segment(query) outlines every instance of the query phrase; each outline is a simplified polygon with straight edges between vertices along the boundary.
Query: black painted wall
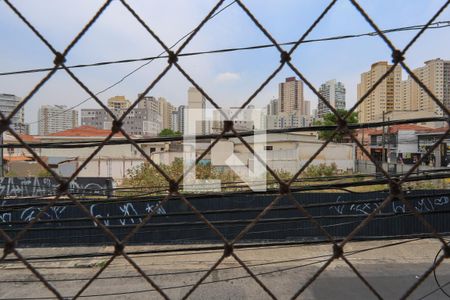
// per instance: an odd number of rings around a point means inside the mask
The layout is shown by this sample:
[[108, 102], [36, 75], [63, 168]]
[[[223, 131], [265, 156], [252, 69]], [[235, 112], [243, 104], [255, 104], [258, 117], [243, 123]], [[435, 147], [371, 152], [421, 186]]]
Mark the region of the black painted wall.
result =
[[[379, 206], [388, 193], [373, 192], [369, 193], [301, 193], [293, 195], [323, 227], [334, 237], [344, 237], [354, 229], [368, 214]], [[20, 245], [98, 245], [112, 242], [77, 206], [62, 199], [58, 204], [52, 207], [44, 216], [21, 240]], [[167, 243], [218, 242], [222, 241], [180, 199], [172, 198], [156, 211], [156, 215], [132, 238], [131, 243]], [[228, 239], [232, 239], [276, 197], [275, 195], [262, 195], [255, 194], [224, 197], [188, 197], [192, 204]], [[260, 240], [322, 240], [326, 237], [299, 211], [295, 208], [287, 197], [283, 197], [245, 236], [243, 241]], [[161, 198], [144, 198], [137, 200], [84, 200], [85, 207], [121, 239], [150, 212], [155, 209]], [[401, 236], [412, 234], [428, 233], [424, 226], [412, 214], [402, 202], [396, 200], [387, 205], [368, 226], [358, 233], [357, 237]], [[450, 219], [448, 215], [450, 208], [450, 192], [445, 190], [434, 191], [411, 191], [407, 193], [408, 200], [439, 232], [450, 232]], [[42, 201], [37, 200], [19, 203], [14, 200], [0, 200], [0, 227], [13, 236], [37, 215], [44, 205]]]

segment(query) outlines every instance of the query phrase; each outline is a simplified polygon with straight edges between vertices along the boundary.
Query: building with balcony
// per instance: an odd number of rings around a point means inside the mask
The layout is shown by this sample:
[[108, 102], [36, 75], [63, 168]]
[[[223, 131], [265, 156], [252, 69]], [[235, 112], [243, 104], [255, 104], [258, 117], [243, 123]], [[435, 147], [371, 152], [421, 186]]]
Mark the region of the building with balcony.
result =
[[79, 115], [77, 110], [71, 109], [64, 105], [44, 105], [39, 108], [38, 113], [38, 135], [46, 135], [57, 132], [77, 127], [79, 123]]
[[[22, 99], [15, 95], [9, 94], [0, 94], [0, 110], [5, 117], [9, 116], [22, 100]], [[29, 128], [24, 122], [25, 117], [24, 116], [24, 107], [18, 110], [16, 114], [11, 118], [11, 127], [16, 133], [21, 134], [28, 134]]]
[[[339, 82], [334, 79], [326, 82], [321, 85], [318, 91], [321, 95], [333, 108], [338, 109], [345, 109], [346, 105], [345, 100], [346, 91], [344, 86], [342, 82]], [[330, 108], [319, 98], [318, 100], [317, 115], [318, 118], [322, 118], [327, 113], [331, 112]]]

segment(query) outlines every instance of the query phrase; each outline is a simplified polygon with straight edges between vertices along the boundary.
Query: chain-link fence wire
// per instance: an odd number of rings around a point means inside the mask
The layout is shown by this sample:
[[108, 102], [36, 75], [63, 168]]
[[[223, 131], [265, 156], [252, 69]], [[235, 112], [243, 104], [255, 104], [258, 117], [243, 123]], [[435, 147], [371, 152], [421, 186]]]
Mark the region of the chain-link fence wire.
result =
[[[301, 214], [315, 226], [332, 245], [332, 254], [318, 270], [293, 294], [292, 298], [297, 298], [321, 275], [334, 260], [341, 259], [377, 298], [382, 298], [378, 292], [346, 257], [345, 245], [354, 238], [356, 234], [366, 227], [385, 206], [394, 200], [400, 200], [442, 245], [442, 250], [432, 264], [403, 294], [402, 299], [407, 298], [450, 254], [450, 248], [442, 237], [411, 203], [404, 196], [402, 186], [420, 165], [449, 135], [450, 128], [426, 152], [407, 173], [399, 176], [393, 176], [386, 171], [378, 160], [374, 158], [355, 136], [347, 123], [347, 119], [392, 72], [397, 66], [401, 66], [436, 104], [448, 120], [449, 110], [411, 70], [404, 61], [408, 50], [448, 6], [450, 1], [446, 1], [427, 23], [420, 30], [402, 50], [398, 49], [376, 24], [356, 0], [349, 0], [352, 5], [364, 18], [390, 50], [393, 64], [352, 107], [344, 117], [340, 116], [335, 108], [322, 96], [305, 76], [291, 61], [291, 56], [301, 44], [335, 5], [337, 0], [331, 1], [311, 25], [292, 46], [289, 50], [285, 50], [258, 20], [247, 6], [240, 0], [233, 1], [248, 17], [267, 38], [280, 53], [280, 63], [275, 69], [241, 106], [239, 110], [229, 119], [221, 108], [178, 62], [180, 54], [210, 19], [224, 4], [224, 0], [219, 0], [204, 18], [175, 51], [168, 47], [125, 0], [119, 1], [148, 33], [163, 49], [168, 58], [167, 65], [158, 76], [150, 82], [140, 95], [122, 115], [118, 117], [65, 65], [66, 57], [113, 1], [107, 0], [62, 52], [58, 51], [9, 0], [3, 0], [15, 14], [47, 47], [54, 54], [54, 66], [17, 106], [8, 117], [0, 112], [0, 133], [9, 132], [34, 158], [60, 184], [57, 193], [37, 215], [14, 237], [9, 236], [4, 230], [0, 229], [0, 235], [4, 241], [4, 249], [0, 262], [13, 253], [58, 299], [64, 299], [61, 294], [16, 248], [18, 242], [62, 196], [69, 199], [114, 243], [114, 251], [110, 257], [73, 297], [78, 298], [108, 267], [117, 257], [122, 257], [165, 299], [169, 298], [162, 288], [127, 254], [126, 247], [128, 242], [154, 215], [168, 200], [175, 196], [191, 210], [217, 237], [223, 244], [223, 254], [200, 278], [183, 297], [184, 299], [190, 296], [226, 258], [232, 257], [271, 298], [276, 299], [276, 295], [271, 291], [236, 253], [234, 247], [283, 197], [287, 197]], [[335, 115], [338, 121], [332, 133], [299, 170], [286, 182], [254, 151], [252, 147], [233, 126], [233, 121], [242, 109], [248, 106], [252, 101], [285, 66], [291, 69]], [[158, 83], [171, 68], [176, 68], [207, 100], [210, 104], [220, 111], [225, 118], [222, 131], [202, 154], [198, 156], [191, 168], [178, 178], [171, 178], [140, 146], [122, 127], [124, 120], [138, 104]], [[11, 127], [11, 118], [29, 102], [38, 91], [59, 70], [63, 70], [99, 105], [108, 113], [113, 120], [110, 133], [68, 179], [64, 179], [52, 170], [48, 165]], [[291, 195], [291, 186], [338, 133], [347, 135], [384, 176], [389, 184], [389, 194], [379, 206], [373, 211], [343, 240], [338, 241]], [[223, 136], [230, 134], [239, 139], [243, 144], [265, 167], [279, 186], [279, 194], [234, 238], [229, 240], [189, 201], [180, 189], [183, 178], [212, 148]], [[167, 181], [169, 188], [163, 200], [137, 225], [121, 240], [106, 226], [93, 215], [89, 211], [69, 190], [69, 183], [75, 179], [81, 171], [102, 149], [116, 134], [121, 134]]]

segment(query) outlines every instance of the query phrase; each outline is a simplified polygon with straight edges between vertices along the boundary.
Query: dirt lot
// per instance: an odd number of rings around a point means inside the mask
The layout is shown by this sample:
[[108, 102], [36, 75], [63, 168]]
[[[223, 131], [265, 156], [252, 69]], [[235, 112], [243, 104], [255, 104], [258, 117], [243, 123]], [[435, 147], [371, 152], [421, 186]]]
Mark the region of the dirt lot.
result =
[[[377, 291], [384, 299], [395, 299], [400, 297], [432, 264], [440, 245], [437, 241], [429, 239], [420, 240], [400, 240], [361, 242], [351, 242], [345, 246], [346, 257]], [[273, 293], [278, 299], [289, 299], [318, 270], [331, 255], [331, 245], [291, 245], [260, 248], [235, 249], [235, 252]], [[65, 297], [73, 297], [81, 287], [107, 262], [108, 256], [92, 257], [76, 257], [80, 254], [89, 253], [113, 253], [112, 247], [73, 247], [69, 248], [33, 248], [19, 249], [25, 258], [53, 256], [53, 259], [31, 259], [30, 263]], [[130, 256], [170, 298], [181, 299], [189, 290], [222, 255], [223, 251], [212, 250], [138, 254]], [[81, 296], [81, 298], [98, 299], [150, 299], [162, 297], [138, 273], [123, 257], [117, 257]], [[218, 267], [189, 298], [197, 299], [271, 299], [268, 295], [240, 265], [232, 256], [224, 260]], [[343, 260], [339, 259], [332, 262], [313, 284], [300, 295], [300, 299], [377, 299]], [[14, 256], [8, 256], [6, 261], [0, 262], [0, 299], [53, 299], [54, 297], [21, 262], [14, 261]], [[432, 275], [412, 294], [411, 299], [448, 299], [439, 289]], [[437, 271], [438, 280], [443, 284], [450, 282], [450, 267], [448, 259], [444, 261]], [[177, 246], [131, 246], [126, 248], [127, 252], [169, 249]], [[450, 283], [443, 289], [450, 294]], [[203, 247], [208, 245], [189, 245]]]

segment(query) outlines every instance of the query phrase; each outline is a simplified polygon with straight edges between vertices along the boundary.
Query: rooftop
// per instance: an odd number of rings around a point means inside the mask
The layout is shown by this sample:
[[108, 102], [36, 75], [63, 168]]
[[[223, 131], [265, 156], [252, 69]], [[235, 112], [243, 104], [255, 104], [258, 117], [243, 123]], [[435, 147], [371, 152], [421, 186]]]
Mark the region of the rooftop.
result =
[[[108, 130], [100, 129], [90, 126], [81, 126], [79, 127], [78, 127], [62, 131], [50, 134], [49, 135], [49, 136], [68, 137], [106, 137], [111, 134], [111, 130]], [[114, 136], [123, 136], [123, 134], [119, 133], [118, 133]]]
[[39, 139], [35, 136], [26, 134], [22, 134], [18, 136], [24, 141], [27, 142], [37, 142]]
[[[386, 126], [386, 131], [389, 131], [389, 133], [398, 133], [398, 131], [406, 131], [425, 132], [429, 132], [437, 129], [424, 126], [417, 125], [413, 124], [400, 124], [398, 125]], [[367, 129], [366, 134], [369, 135], [378, 135], [383, 133], [383, 131], [384, 130], [376, 128], [378, 129]], [[441, 131], [445, 131], [442, 129], [441, 127]]]

